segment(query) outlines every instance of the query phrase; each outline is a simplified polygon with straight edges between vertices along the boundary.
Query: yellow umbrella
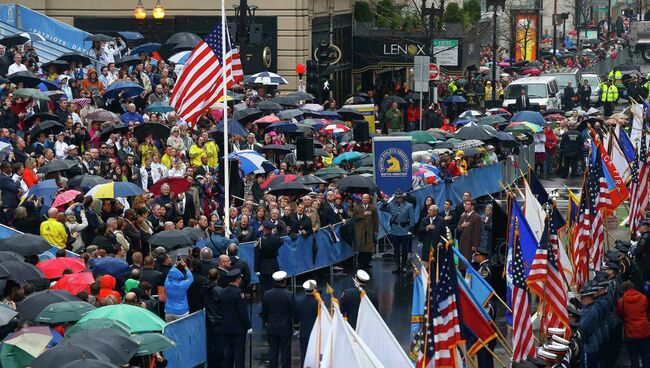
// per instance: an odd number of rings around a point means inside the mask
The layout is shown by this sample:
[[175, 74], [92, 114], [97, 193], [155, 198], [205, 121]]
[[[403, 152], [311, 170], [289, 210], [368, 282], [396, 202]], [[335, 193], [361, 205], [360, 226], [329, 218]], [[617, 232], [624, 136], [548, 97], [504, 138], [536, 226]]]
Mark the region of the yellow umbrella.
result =
[[120, 197], [125, 197], [141, 195], [144, 191], [141, 187], [135, 184], [128, 182], [110, 182], [103, 184], [99, 184], [89, 190], [85, 195], [98, 199], [112, 199]]

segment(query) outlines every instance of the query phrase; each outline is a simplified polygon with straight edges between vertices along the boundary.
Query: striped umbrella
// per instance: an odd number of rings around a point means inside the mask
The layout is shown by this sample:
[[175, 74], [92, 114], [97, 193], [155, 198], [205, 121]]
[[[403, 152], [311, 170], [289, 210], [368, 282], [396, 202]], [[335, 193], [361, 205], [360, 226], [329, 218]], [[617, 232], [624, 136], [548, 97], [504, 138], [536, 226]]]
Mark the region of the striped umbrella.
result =
[[329, 124], [321, 129], [320, 131], [333, 134], [342, 133], [344, 133], [350, 131], [350, 128], [342, 124]]
[[120, 197], [130, 197], [139, 195], [145, 192], [140, 186], [129, 182], [109, 182], [109, 183], [97, 185], [90, 189], [86, 194], [87, 196], [91, 196], [96, 199], [112, 199]]
[[263, 183], [259, 186], [263, 189], [270, 188], [280, 183], [286, 183], [295, 181], [297, 178], [297, 176], [289, 174], [281, 174], [283, 175], [279, 175], [273, 176], [269, 178]]
[[275, 166], [263, 156], [257, 152], [253, 150], [243, 150], [236, 152], [232, 152], [229, 156], [230, 159], [239, 159], [240, 163], [240, 167], [243, 172], [247, 174], [260, 170], [267, 172], [275, 169]]
[[276, 85], [284, 84], [288, 84], [288, 81], [279, 75], [271, 72], [261, 72], [253, 75], [247, 78], [245, 83], [248, 84]]

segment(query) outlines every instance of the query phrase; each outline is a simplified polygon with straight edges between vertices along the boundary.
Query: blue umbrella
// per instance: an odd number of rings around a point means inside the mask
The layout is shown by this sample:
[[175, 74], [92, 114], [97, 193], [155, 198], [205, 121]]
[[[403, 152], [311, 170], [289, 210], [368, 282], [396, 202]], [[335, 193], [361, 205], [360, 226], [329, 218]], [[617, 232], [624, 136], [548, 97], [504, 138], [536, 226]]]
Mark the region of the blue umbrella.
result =
[[341, 116], [335, 111], [321, 111], [319, 112], [322, 117], [328, 119], [341, 119]]
[[[234, 120], [230, 119], [229, 121], [228, 119], [228, 134], [231, 136], [245, 136], [248, 134], [248, 130], [245, 128], [238, 122]], [[222, 119], [218, 124], [215, 131], [224, 132], [224, 124]]]
[[43, 198], [43, 204], [46, 209], [49, 209], [55, 198], [58, 190], [59, 189], [56, 183], [56, 179], [49, 179], [38, 183], [30, 188], [27, 193], [26, 198], [33, 196], [37, 198]]
[[478, 121], [474, 119], [460, 119], [452, 123], [452, 125], [464, 125], [470, 123], [475, 123]]
[[141, 86], [136, 83], [129, 81], [122, 81], [111, 84], [105, 91], [103, 96], [107, 99], [112, 99], [117, 98], [120, 92], [124, 90], [125, 92], [124, 97], [133, 97], [140, 94], [145, 90]]
[[154, 102], [145, 108], [145, 112], [165, 113], [174, 111], [176, 110], [172, 107], [166, 102]]
[[295, 124], [291, 122], [286, 121], [282, 121], [280, 122], [272, 123], [264, 129], [268, 131], [272, 130], [276, 130], [280, 132], [294, 132], [298, 130], [298, 126]]
[[266, 173], [277, 168], [263, 156], [255, 151], [253, 150], [242, 150], [244, 151], [234, 152], [229, 155], [229, 159], [239, 159], [241, 165], [240, 166], [241, 169], [246, 175], [253, 172], [260, 170], [264, 170]]
[[142, 52], [149, 53], [156, 51], [160, 48], [161, 44], [159, 43], [149, 42], [151, 43], [146, 43], [136, 47], [129, 53], [132, 55], [136, 55]]
[[467, 103], [467, 101], [463, 96], [457, 95], [454, 95], [447, 97], [445, 100], [446, 103]]
[[354, 151], [350, 151], [342, 154], [334, 158], [332, 162], [333, 165], [339, 165], [343, 163], [344, 162], [349, 163], [358, 160], [363, 157], [363, 153]]
[[103, 275], [107, 274], [118, 278], [129, 273], [130, 272], [130, 268], [127, 262], [123, 260], [112, 257], [105, 257], [101, 258], [94, 258], [90, 260], [90, 267], [94, 275]]
[[41, 83], [37, 86], [41, 91], [54, 91], [58, 90], [58, 80], [56, 83], [54, 82], [43, 79], [41, 79]]
[[144, 40], [144, 36], [140, 33], [139, 32], [127, 31], [121, 31], [116, 33], [118, 33], [118, 34], [128, 41], [133, 41]]
[[509, 120], [512, 122], [529, 122], [537, 125], [542, 127], [548, 125], [547, 121], [544, 118], [542, 114], [536, 111], [519, 111]]

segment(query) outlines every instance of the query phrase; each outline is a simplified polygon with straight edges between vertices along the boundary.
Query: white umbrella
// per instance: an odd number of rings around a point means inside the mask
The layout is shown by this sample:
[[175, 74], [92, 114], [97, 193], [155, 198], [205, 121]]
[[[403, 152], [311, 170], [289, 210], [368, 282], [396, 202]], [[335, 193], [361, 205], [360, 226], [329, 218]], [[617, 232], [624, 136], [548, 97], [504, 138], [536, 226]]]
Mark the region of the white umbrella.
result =
[[323, 109], [322, 105], [313, 103], [309, 103], [301, 106], [300, 108], [304, 110], [314, 111], [315, 112], [322, 111]]
[[271, 72], [262, 72], [254, 74], [246, 79], [246, 84], [252, 84], [273, 85], [288, 84], [288, 81], [279, 75]]
[[231, 153], [228, 158], [238, 158], [241, 164], [241, 168], [244, 173], [247, 174], [254, 172], [261, 169], [265, 171], [271, 170], [275, 168], [272, 163], [267, 160], [264, 156], [253, 150], [243, 150]]
[[480, 117], [485, 116], [482, 112], [475, 110], [469, 110], [460, 114], [459, 117], [465, 118], [476, 117]]
[[182, 51], [180, 52], [175, 54], [171, 56], [171, 57], [167, 60], [176, 64], [185, 64], [191, 53], [191, 51]]

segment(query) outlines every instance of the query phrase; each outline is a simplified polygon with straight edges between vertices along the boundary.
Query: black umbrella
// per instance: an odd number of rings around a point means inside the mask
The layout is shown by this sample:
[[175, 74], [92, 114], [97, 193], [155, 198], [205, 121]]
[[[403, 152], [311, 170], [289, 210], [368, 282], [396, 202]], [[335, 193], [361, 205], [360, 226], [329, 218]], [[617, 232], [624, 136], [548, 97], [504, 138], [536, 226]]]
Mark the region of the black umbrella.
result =
[[362, 158], [355, 163], [355, 166], [359, 167], [368, 166], [374, 166], [374, 156], [371, 154]]
[[504, 72], [509, 74], [518, 73], [522, 70], [518, 67], [512, 66], [511, 67], [507, 67], [503, 69], [503, 73]]
[[453, 149], [454, 147], [453, 143], [447, 142], [438, 142], [433, 145], [434, 150], [435, 149]]
[[197, 43], [194, 41], [188, 40], [176, 44], [172, 46], [170, 50], [171, 50], [172, 53], [178, 53], [178, 52], [191, 50], [195, 47]]
[[190, 237], [187, 233], [180, 230], [169, 230], [167, 231], [162, 231], [155, 234], [149, 239], [149, 244], [153, 246], [161, 246], [168, 250], [172, 250], [185, 247], [191, 247], [194, 243]]
[[87, 190], [95, 186], [100, 184], [104, 184], [108, 182], [106, 179], [100, 176], [92, 175], [78, 175], [67, 181], [67, 188], [78, 188]]
[[118, 122], [120, 121], [120, 117], [114, 113], [106, 110], [104, 109], [98, 109], [86, 115], [86, 120], [90, 121], [111, 122]]
[[298, 106], [298, 102], [295, 99], [288, 96], [278, 96], [271, 99], [271, 101], [283, 106], [296, 107]]
[[305, 195], [313, 191], [302, 183], [295, 181], [292, 182], [280, 183], [268, 192], [274, 195], [283, 195], [292, 197]]
[[39, 255], [50, 249], [51, 245], [42, 237], [31, 234], [17, 234], [5, 239], [0, 240], [0, 251], [7, 251], [14, 252], [23, 256], [35, 255]]
[[306, 175], [302, 176], [299, 176], [296, 180], [307, 186], [317, 185], [322, 184], [327, 184], [327, 181], [324, 180], [314, 175]]
[[[172, 50], [179, 45], [183, 46], [188, 45], [195, 45], [201, 42], [201, 38], [195, 34], [186, 32], [180, 32], [173, 35], [162, 45], [160, 47], [158, 51], [163, 58], [167, 59], [178, 51]], [[195, 46], [191, 46], [190, 49], [194, 47]]]
[[377, 187], [373, 180], [371, 176], [357, 175], [351, 175], [343, 178], [336, 184], [339, 190], [343, 192], [354, 193], [371, 193], [377, 191]]
[[7, 77], [11, 82], [18, 85], [22, 83], [23, 88], [35, 88], [42, 83], [41, 79], [33, 73], [28, 71], [21, 71], [8, 75]]
[[62, 366], [55, 368], [115, 368], [115, 365], [98, 359], [88, 359], [84, 358], [72, 361]]
[[264, 116], [264, 113], [260, 110], [256, 108], [248, 108], [246, 109], [234, 111], [233, 118], [238, 121], [242, 124], [246, 124]]
[[0, 263], [2, 262], [15, 260], [16, 261], [24, 261], [24, 257], [21, 255], [15, 252], [9, 251], [0, 251]]
[[495, 139], [499, 140], [504, 147], [516, 147], [520, 145], [520, 143], [516, 140], [512, 134], [506, 132], [500, 131], [496, 133]]
[[22, 45], [29, 41], [30, 40], [29, 38], [19, 34], [16, 34], [12, 35], [6, 36], [1, 39], [0, 38], [0, 43], [8, 48], [18, 45]]
[[135, 55], [128, 55], [124, 57], [119, 59], [115, 59], [115, 65], [119, 67], [123, 65], [132, 66], [134, 66], [143, 63], [142, 59], [139, 56]]
[[258, 103], [257, 103], [255, 107], [260, 110], [267, 110], [276, 111], [283, 110], [283, 107], [279, 104], [275, 102], [266, 100], [265, 100]]
[[564, 115], [565, 113], [566, 112], [560, 109], [546, 109], [548, 110], [540, 111], [540, 113], [544, 116], [545, 116], [553, 114], [559, 114]]
[[104, 42], [108, 42], [113, 40], [113, 37], [101, 33], [97, 33], [97, 34], [87, 36], [84, 40], [87, 41], [93, 41]]
[[69, 52], [63, 54], [56, 59], [65, 61], [69, 63], [75, 63], [82, 66], [90, 65], [92, 63], [89, 57], [86, 56], [78, 53], [73, 52]]
[[38, 119], [42, 122], [43, 122], [47, 120], [55, 121], [56, 122], [59, 118], [58, 116], [51, 113], [43, 112], [39, 113], [37, 113], [33, 114], [26, 119], [25, 120], [26, 125], [31, 126], [34, 120]]
[[100, 141], [104, 142], [108, 140], [109, 139], [111, 135], [120, 133], [118, 134], [128, 133], [130, 128], [129, 126], [126, 126], [120, 123], [117, 124], [109, 127], [105, 129], [103, 129], [100, 135]]
[[491, 128], [490, 126], [474, 125], [475, 124], [470, 125], [468, 124], [457, 131], [455, 138], [465, 140], [473, 139], [480, 140], [485, 140], [496, 137], [496, 132], [493, 128], [489, 130], [485, 128]]
[[310, 93], [297, 91], [299, 92], [293, 92], [287, 95], [289, 97], [295, 98], [299, 100], [301, 100], [310, 101], [315, 99], [315, 96]]
[[152, 135], [154, 139], [164, 139], [170, 136], [170, 127], [159, 123], [143, 123], [145, 124], [140, 124], [135, 127], [134, 132], [135, 137], [137, 138], [139, 142], [143, 142], [148, 135]]
[[87, 347], [94, 351], [100, 352], [107, 356], [112, 362], [119, 364], [125, 364], [135, 355], [139, 344], [130, 338], [115, 330], [102, 330], [100, 334], [97, 330], [84, 331], [70, 336], [65, 340], [75, 345]]
[[54, 67], [57, 73], [60, 74], [66, 71], [66, 70], [70, 69], [70, 66], [68, 62], [63, 60], [54, 60], [49, 62], [41, 64], [41, 69], [45, 72], [49, 73], [49, 68]]
[[66, 171], [77, 165], [77, 163], [71, 160], [57, 159], [51, 161], [38, 169], [37, 173], [48, 174], [46, 173], [61, 171]]
[[338, 110], [337, 111], [337, 112], [340, 116], [346, 120], [363, 120], [364, 118], [363, 113], [362, 115], [359, 111], [349, 108], [342, 108]]
[[[31, 367], [52, 368], [62, 368], [63, 366], [70, 367], [70, 362], [82, 362], [85, 364], [74, 367], [115, 367], [117, 363], [111, 361], [109, 357], [99, 351], [96, 351], [82, 344], [66, 342], [63, 342], [44, 352], [31, 362]], [[104, 365], [94, 366], [87, 363], [95, 361], [104, 361]]]
[[292, 152], [295, 147], [296, 146], [284, 144], [269, 144], [262, 147], [262, 152], [268, 152], [280, 154], [284, 154]]
[[417, 144], [412, 144], [412, 151], [416, 152], [417, 151], [426, 151], [432, 149], [432, 146], [428, 144], [424, 143], [415, 143]]
[[386, 105], [387, 106], [393, 103], [393, 102], [397, 102], [399, 104], [405, 104], [406, 102], [407, 101], [398, 96], [393, 95], [388, 97], [383, 100], [382, 101], [382, 105]]
[[305, 113], [301, 110], [297, 109], [288, 109], [290, 110], [285, 110], [278, 113], [277, 115], [280, 119], [284, 120], [288, 120], [302, 115]]
[[206, 232], [198, 228], [190, 227], [186, 227], [182, 229], [183, 233], [184, 231], [188, 237], [194, 241], [201, 239], [205, 239], [207, 237]]
[[45, 277], [42, 271], [37, 268], [32, 264], [17, 260], [11, 260], [0, 263], [0, 268], [7, 271], [9, 275], [8, 278], [17, 282], [22, 283], [31, 280], [43, 279]]
[[60, 132], [65, 128], [64, 125], [57, 121], [51, 120], [40, 121], [42, 122], [32, 128], [30, 132], [30, 137], [34, 140], [39, 134], [44, 133], [47, 135], [50, 134], [54, 134]]
[[67, 291], [61, 290], [52, 290], [48, 289], [34, 293], [26, 297], [23, 301], [18, 304], [17, 309], [21, 318], [28, 320], [33, 320], [48, 306], [54, 303], [69, 301], [79, 301], [78, 298]]

